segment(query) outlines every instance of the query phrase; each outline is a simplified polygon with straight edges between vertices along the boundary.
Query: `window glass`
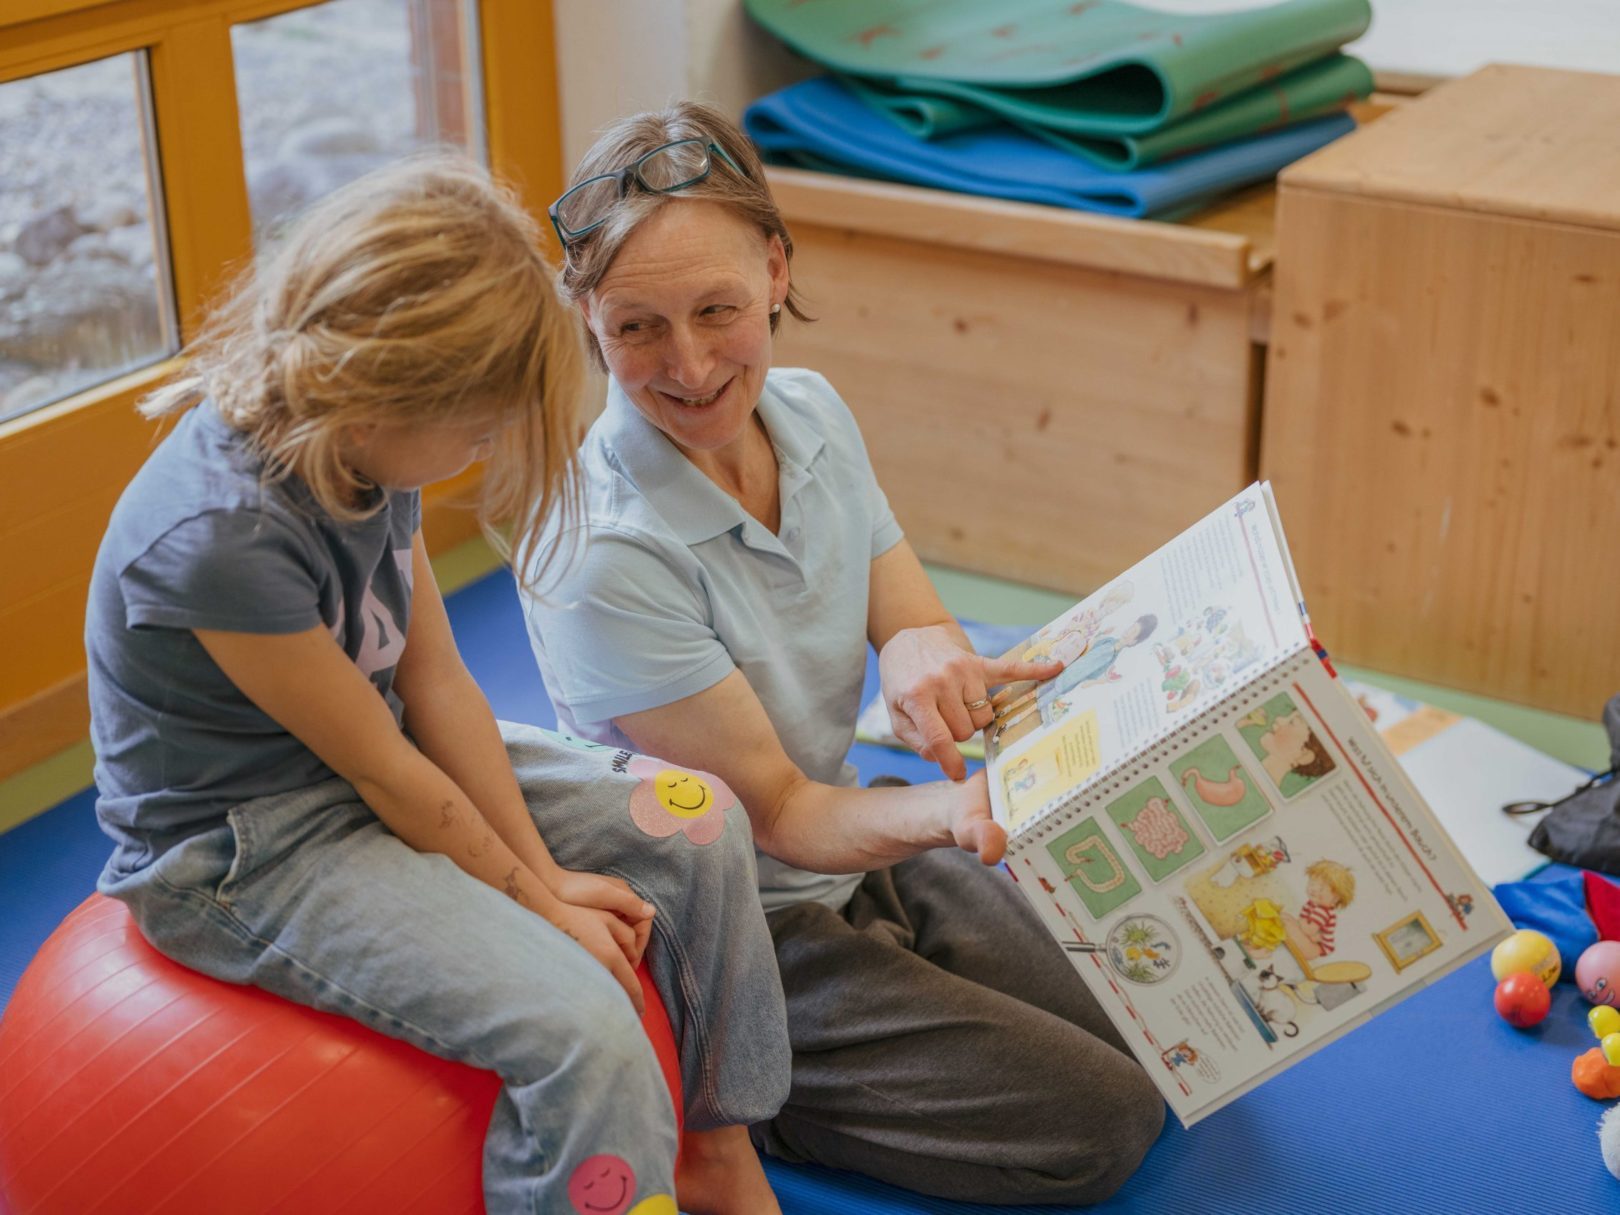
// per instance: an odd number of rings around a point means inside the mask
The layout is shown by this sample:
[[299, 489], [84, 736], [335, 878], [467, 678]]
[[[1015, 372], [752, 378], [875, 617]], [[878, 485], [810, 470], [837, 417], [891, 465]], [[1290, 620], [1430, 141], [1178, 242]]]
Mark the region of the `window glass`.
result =
[[155, 167], [145, 55], [130, 53], [0, 84], [0, 380], [0, 423], [167, 356], [178, 348], [172, 289]]
[[385, 162], [427, 147], [451, 146], [485, 160], [474, 3], [462, 0], [329, 0], [324, 4], [233, 27], [232, 36], [246, 170], [256, 243], [269, 236], [308, 203]]

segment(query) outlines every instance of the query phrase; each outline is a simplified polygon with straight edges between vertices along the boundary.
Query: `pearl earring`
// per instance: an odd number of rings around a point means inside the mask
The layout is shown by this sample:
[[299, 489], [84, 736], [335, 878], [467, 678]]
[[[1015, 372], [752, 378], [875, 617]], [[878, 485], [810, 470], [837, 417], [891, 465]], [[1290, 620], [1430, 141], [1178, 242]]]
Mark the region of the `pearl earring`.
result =
[[781, 304], [774, 304], [770, 310], [770, 315], [774, 317], [780, 314], [781, 310]]

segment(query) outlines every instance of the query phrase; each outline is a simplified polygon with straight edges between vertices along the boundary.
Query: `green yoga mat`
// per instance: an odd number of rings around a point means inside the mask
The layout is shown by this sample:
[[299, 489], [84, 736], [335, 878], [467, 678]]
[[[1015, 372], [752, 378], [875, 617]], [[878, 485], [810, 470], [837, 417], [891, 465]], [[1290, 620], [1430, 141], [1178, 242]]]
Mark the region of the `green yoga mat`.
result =
[[[1349, 56], [1336, 53], [1146, 134], [1084, 134], [1019, 121], [1016, 126], [1109, 170], [1125, 172], [1234, 139], [1335, 111], [1373, 91], [1373, 76], [1365, 64]], [[846, 76], [842, 80], [869, 105], [885, 113], [917, 137], [930, 139], [992, 126], [1005, 120], [994, 112], [958, 99], [897, 90], [883, 83]]]
[[1001, 0], [993, 6], [976, 0], [744, 0], [750, 16], [797, 51], [837, 71], [906, 92], [967, 103], [1027, 127], [1093, 136], [1139, 135], [1157, 131], [1177, 119], [1202, 111], [1329, 55], [1364, 32], [1370, 21], [1369, 0], [1287, 0], [1269, 7], [1216, 14], [1183, 14], [1143, 8], [1113, 0]]

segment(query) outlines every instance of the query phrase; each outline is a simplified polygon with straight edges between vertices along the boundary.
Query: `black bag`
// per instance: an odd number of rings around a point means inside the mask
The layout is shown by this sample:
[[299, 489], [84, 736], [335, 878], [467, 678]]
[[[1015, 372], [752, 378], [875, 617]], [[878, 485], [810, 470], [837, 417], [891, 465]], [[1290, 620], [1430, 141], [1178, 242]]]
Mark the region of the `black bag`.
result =
[[[1620, 695], [1613, 696], [1606, 704], [1602, 718], [1611, 744], [1610, 767], [1553, 804], [1529, 836], [1530, 845], [1556, 861], [1620, 877], [1620, 782], [1614, 779], [1620, 766]], [[1543, 803], [1520, 803], [1503, 808], [1509, 814], [1532, 813], [1548, 807]]]

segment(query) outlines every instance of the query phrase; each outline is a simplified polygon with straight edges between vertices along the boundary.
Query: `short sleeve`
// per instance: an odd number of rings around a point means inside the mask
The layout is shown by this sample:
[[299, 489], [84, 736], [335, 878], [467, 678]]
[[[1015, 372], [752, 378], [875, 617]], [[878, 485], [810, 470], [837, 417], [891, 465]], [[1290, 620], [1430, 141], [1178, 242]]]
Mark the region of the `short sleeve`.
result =
[[594, 723], [668, 704], [713, 687], [736, 667], [718, 636], [696, 564], [687, 554], [661, 553], [635, 537], [596, 526], [558, 577], [538, 594], [525, 594], [525, 615], [534, 651], [556, 685], [549, 689], [579, 723]]
[[299, 539], [283, 522], [259, 512], [219, 510], [202, 513], [178, 523], [121, 570], [119, 576], [128, 625], [278, 634], [301, 632], [321, 624], [318, 577]]

